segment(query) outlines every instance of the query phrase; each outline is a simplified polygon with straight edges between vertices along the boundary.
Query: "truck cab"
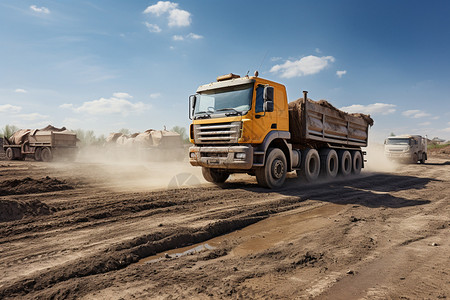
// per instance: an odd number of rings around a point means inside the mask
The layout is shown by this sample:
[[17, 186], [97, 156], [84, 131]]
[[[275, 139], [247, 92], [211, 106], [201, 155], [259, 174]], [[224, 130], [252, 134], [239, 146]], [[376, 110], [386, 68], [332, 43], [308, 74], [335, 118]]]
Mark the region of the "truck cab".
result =
[[417, 163], [418, 161], [423, 164], [427, 158], [427, 138], [419, 135], [401, 135], [399, 136], [392, 136], [387, 138], [384, 143], [385, 145], [384, 149], [385, 156], [389, 159], [407, 163]]

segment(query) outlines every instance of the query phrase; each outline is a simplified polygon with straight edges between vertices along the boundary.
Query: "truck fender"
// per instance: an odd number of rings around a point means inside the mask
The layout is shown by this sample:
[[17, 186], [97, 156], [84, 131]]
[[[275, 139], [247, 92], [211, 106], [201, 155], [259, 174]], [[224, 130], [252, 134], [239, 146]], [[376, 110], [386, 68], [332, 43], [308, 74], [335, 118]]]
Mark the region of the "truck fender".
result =
[[[292, 145], [286, 142], [286, 140], [290, 139], [291, 134], [287, 131], [271, 131], [265, 138], [262, 143], [262, 144], [255, 148], [255, 152], [264, 152], [265, 155], [270, 145], [276, 144], [276, 147], [281, 149], [285, 154], [287, 161], [288, 171], [292, 171], [292, 165], [291, 167], [292, 157]], [[263, 164], [265, 164], [265, 156], [264, 154]]]

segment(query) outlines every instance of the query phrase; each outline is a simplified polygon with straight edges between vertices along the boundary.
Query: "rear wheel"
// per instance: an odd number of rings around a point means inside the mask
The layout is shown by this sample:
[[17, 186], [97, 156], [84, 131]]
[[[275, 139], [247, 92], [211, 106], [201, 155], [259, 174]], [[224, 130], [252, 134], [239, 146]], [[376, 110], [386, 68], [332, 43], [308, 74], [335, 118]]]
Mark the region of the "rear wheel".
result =
[[302, 161], [301, 165], [300, 176], [304, 179], [309, 182], [315, 181], [318, 177], [320, 172], [320, 158], [317, 150], [315, 149], [306, 149], [302, 154]]
[[420, 164], [425, 164], [426, 156], [426, 154], [424, 153], [421, 154]]
[[264, 187], [273, 188], [278, 188], [282, 186], [285, 180], [287, 172], [287, 165], [286, 158], [282, 150], [277, 148], [268, 149], [266, 161], [265, 166], [255, 170], [255, 174], [259, 185]]
[[319, 152], [320, 156], [320, 172], [323, 177], [328, 178], [334, 178], [337, 176], [338, 170], [338, 157], [336, 151], [332, 149], [324, 149]]
[[349, 176], [352, 170], [352, 158], [350, 152], [346, 150], [341, 150], [338, 152], [339, 162], [339, 173], [344, 176]]
[[352, 156], [352, 170], [353, 174], [357, 175], [360, 174], [362, 167], [362, 156], [360, 151], [353, 151]]
[[53, 155], [51, 149], [47, 147], [46, 147], [42, 149], [41, 153], [41, 157], [42, 161], [47, 162], [49, 162], [53, 160]]
[[220, 169], [202, 167], [202, 173], [205, 180], [209, 182], [217, 183], [221, 183], [225, 182], [228, 178], [230, 174], [227, 172]]

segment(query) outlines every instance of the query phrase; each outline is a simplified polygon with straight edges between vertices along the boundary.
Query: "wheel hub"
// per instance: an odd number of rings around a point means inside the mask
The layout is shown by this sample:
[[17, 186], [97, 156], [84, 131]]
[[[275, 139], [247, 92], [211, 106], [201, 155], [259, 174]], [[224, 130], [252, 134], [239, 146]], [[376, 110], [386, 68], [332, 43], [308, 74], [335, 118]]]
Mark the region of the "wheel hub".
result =
[[284, 165], [282, 161], [280, 160], [275, 160], [273, 164], [272, 173], [272, 174], [274, 178], [279, 179], [283, 176], [284, 172]]

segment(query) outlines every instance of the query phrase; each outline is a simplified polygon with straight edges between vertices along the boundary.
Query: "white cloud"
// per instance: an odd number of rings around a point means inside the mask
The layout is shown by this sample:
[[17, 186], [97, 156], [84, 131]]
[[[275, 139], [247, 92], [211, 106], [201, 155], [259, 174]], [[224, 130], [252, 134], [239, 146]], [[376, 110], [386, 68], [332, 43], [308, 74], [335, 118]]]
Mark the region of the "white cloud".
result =
[[169, 12], [169, 24], [168, 22], [169, 27], [185, 27], [190, 25], [191, 21], [191, 14], [187, 11], [178, 9], [174, 9]]
[[113, 97], [118, 98], [125, 99], [129, 99], [133, 98], [132, 96], [127, 93], [121, 92], [115, 92], [114, 94], [113, 92]]
[[37, 120], [50, 118], [49, 117], [48, 115], [44, 115], [37, 113], [30, 113], [28, 114], [21, 114], [16, 117], [18, 117], [24, 120], [28, 121], [32, 121]]
[[336, 75], [340, 78], [343, 78], [341, 77], [347, 73], [347, 71], [345, 70], [341, 70], [343, 71], [336, 71]]
[[405, 111], [401, 114], [407, 117], [414, 118], [418, 118], [431, 116], [431, 114], [425, 112], [420, 110], [409, 110]]
[[321, 71], [327, 67], [331, 63], [335, 61], [334, 56], [328, 56], [318, 57], [313, 55], [309, 55], [298, 60], [294, 61], [287, 60], [284, 64], [276, 65], [271, 68], [270, 72], [276, 73], [280, 72], [282, 78], [289, 78], [315, 74]]
[[422, 122], [424, 123], [420, 123], [417, 125], [423, 126], [427, 126], [431, 125], [431, 122]]
[[150, 13], [154, 14], [158, 16], [169, 11], [177, 8], [179, 4], [168, 1], [158, 1], [157, 4], [152, 5], [147, 7], [144, 11], [145, 14]]
[[14, 91], [17, 93], [26, 93], [28, 92], [24, 89], [19, 88]]
[[160, 98], [159, 97], [161, 96], [161, 93], [153, 93], [148, 96], [152, 99]]
[[315, 52], [319, 54], [323, 52], [318, 48], [317, 49], [316, 47]]
[[175, 35], [171, 38], [175, 41], [182, 41], [188, 39], [198, 40], [203, 38], [203, 36], [197, 34], [191, 33], [187, 34], [189, 35], [183, 36], [179, 35]]
[[393, 104], [379, 103], [372, 103], [374, 104], [363, 105], [357, 104], [339, 108], [342, 110], [351, 113], [377, 114], [385, 115], [393, 113], [396, 111], [395, 107], [397, 106]]
[[450, 127], [442, 129], [443, 132], [450, 132]]
[[48, 8], [44, 7], [38, 7], [35, 5], [31, 5], [30, 8], [32, 10], [35, 12], [39, 13], [48, 14], [50, 13], [50, 10]]
[[157, 16], [160, 16], [164, 14], [168, 14], [168, 27], [188, 27], [191, 23], [191, 15], [188, 11], [184, 10], [178, 8], [178, 3], [167, 1], [158, 1], [156, 4], [149, 6], [145, 9], [143, 13], [148, 14], [153, 14]]
[[282, 57], [272, 57], [271, 60], [273, 62], [277, 61], [282, 60]]
[[111, 98], [101, 98], [97, 100], [90, 101], [84, 102], [81, 106], [77, 107], [72, 104], [62, 104], [60, 107], [62, 108], [71, 109], [75, 112], [82, 113], [87, 113], [93, 115], [118, 114], [121, 114], [125, 116], [134, 113], [139, 113], [150, 108], [150, 105], [139, 102], [134, 103], [127, 100], [133, 97], [127, 93], [114, 93]]
[[197, 34], [191, 33], [190, 32], [187, 36], [187, 38], [198, 40], [198, 39], [202, 39], [204, 37], [202, 36]]
[[176, 48], [174, 46], [170, 46], [169, 48], [170, 50], [174, 50]]
[[[440, 119], [440, 116], [435, 116], [430, 119], [436, 120]], [[450, 122], [449, 123], [450, 125]]]
[[0, 113], [16, 113], [20, 111], [23, 108], [19, 106], [15, 106], [10, 104], [6, 104], [4, 105], [0, 105]]
[[145, 25], [149, 31], [154, 33], [158, 33], [162, 31], [160, 27], [159, 26], [155, 24], [151, 24], [147, 22], [144, 22]]

